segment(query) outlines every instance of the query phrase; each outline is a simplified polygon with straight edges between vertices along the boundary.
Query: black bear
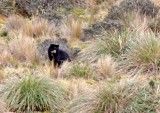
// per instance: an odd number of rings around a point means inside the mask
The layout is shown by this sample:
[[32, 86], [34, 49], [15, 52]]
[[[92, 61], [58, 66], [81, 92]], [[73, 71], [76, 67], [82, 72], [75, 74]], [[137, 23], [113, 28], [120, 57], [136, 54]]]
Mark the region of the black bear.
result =
[[53, 44], [51, 44], [48, 49], [48, 56], [51, 62], [53, 59], [54, 63], [54, 66], [57, 67], [57, 66], [60, 67], [60, 66], [63, 62], [64, 61], [68, 60], [70, 62], [71, 61], [69, 56], [68, 53], [60, 49], [59, 50], [59, 45]]

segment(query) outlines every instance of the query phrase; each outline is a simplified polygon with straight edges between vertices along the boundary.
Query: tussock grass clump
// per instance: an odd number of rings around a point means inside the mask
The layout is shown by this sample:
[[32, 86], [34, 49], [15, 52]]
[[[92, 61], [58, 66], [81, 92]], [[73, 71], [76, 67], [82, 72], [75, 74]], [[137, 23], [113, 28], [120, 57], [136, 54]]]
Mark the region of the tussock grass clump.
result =
[[113, 113], [119, 112], [123, 113], [130, 112], [138, 112], [138, 113], [142, 112], [146, 113], [147, 112], [156, 112], [156, 108], [160, 105], [160, 103], [158, 99], [159, 97], [158, 92], [159, 94], [159, 82], [155, 83], [155, 88], [154, 90], [149, 86], [148, 81], [143, 82], [143, 84], [137, 81], [138, 80], [134, 81], [128, 80], [130, 81], [123, 81], [115, 83], [110, 82], [104, 83], [103, 82], [97, 90], [98, 91], [88, 93], [80, 96], [71, 101], [71, 104], [69, 108], [70, 113], [104, 113], [102, 112], [108, 113], [115, 112]]
[[134, 12], [128, 12], [124, 13], [122, 17], [121, 18], [122, 23], [124, 23], [125, 27], [132, 30], [143, 30], [147, 28], [148, 28], [148, 23], [150, 19], [148, 18], [146, 17], [148, 16], [142, 15], [144, 16], [140, 15], [140, 14], [139, 10], [138, 12], [136, 11], [132, 11]]
[[75, 19], [73, 19], [73, 16], [72, 18], [68, 19], [68, 21], [61, 26], [61, 36], [65, 38], [66, 38], [71, 41], [74, 40], [80, 39], [83, 34], [83, 27], [82, 22], [79, 21]]
[[120, 34], [119, 32], [109, 33], [104, 33], [104, 35], [102, 37], [98, 38], [93, 42], [92, 42], [85, 48], [81, 51], [79, 57], [77, 57], [81, 60], [79, 61], [85, 61], [94, 62], [102, 56], [108, 55], [109, 54], [115, 57], [119, 57], [119, 55], [120, 55], [124, 52], [126, 48], [127, 42], [127, 41], [135, 34], [127, 31], [127, 30], [125, 31]]
[[115, 73], [116, 69], [115, 71], [116, 67], [116, 64], [113, 60], [111, 56], [104, 56], [103, 58], [103, 56], [99, 59], [98, 60], [96, 63], [96, 68], [98, 72], [100, 75], [101, 76], [104, 78], [112, 77]]
[[33, 62], [37, 62], [39, 59], [37, 52], [37, 50], [36, 41], [32, 38], [25, 36], [24, 37], [22, 33], [18, 34], [20, 35], [14, 37], [9, 43], [9, 47], [11, 51], [13, 54], [14, 58], [19, 60], [22, 61], [27, 61], [33, 63]]
[[27, 19], [21, 17], [16, 15], [13, 15], [8, 18], [8, 23], [6, 25], [8, 31], [11, 36], [15, 34], [17, 35], [20, 32], [24, 35], [35, 38], [37, 38], [45, 36], [50, 36], [54, 37], [54, 35], [55, 29], [54, 24], [50, 24], [48, 21], [48, 20], [40, 18], [32, 18], [31, 20]]
[[141, 35], [138, 37], [133, 39], [128, 43], [128, 47], [125, 53], [125, 54], [122, 55], [122, 60], [121, 64], [122, 68], [133, 74], [135, 74], [139, 72], [152, 73], [157, 73], [159, 69], [160, 65], [160, 42], [159, 38], [156, 38], [154, 34], [150, 32], [146, 32], [146, 33]]
[[6, 103], [7, 106], [10, 111], [15, 112], [27, 112], [42, 111], [46, 111], [55, 112], [59, 113], [65, 110], [66, 102], [65, 96], [66, 96], [65, 90], [61, 87], [56, 84], [55, 82], [48, 78], [43, 77], [33, 76], [30, 75], [25, 77], [19, 78], [14, 77], [7, 80], [3, 83], [2, 88], [0, 91], [1, 96]]
[[48, 21], [48, 20], [40, 18], [32, 18], [32, 20], [30, 21], [25, 21], [27, 22], [26, 25], [21, 28], [20, 31], [22, 31], [23, 34], [31, 37], [36, 38], [44, 36], [50, 36], [50, 34], [53, 38], [54, 34], [55, 33], [53, 33], [55, 29], [53, 24], [50, 24]]

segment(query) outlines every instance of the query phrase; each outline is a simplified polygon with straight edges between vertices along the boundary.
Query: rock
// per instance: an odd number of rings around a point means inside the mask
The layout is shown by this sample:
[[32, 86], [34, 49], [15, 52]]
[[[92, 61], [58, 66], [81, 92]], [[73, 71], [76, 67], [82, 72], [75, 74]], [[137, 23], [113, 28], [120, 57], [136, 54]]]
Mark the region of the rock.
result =
[[51, 44], [55, 42], [50, 39], [46, 39], [46, 40], [37, 45], [37, 49], [39, 53], [41, 60], [47, 60], [48, 58], [48, 49], [50, 45]]

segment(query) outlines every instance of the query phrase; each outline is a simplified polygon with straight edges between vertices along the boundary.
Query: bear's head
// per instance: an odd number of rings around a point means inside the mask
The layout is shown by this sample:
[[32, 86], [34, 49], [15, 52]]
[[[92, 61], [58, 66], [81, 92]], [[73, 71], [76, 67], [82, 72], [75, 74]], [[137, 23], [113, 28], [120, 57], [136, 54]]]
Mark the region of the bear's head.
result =
[[59, 49], [59, 45], [53, 44], [51, 44], [48, 49], [48, 54], [50, 61], [54, 58], [52, 57], [56, 57], [54, 56], [58, 55]]

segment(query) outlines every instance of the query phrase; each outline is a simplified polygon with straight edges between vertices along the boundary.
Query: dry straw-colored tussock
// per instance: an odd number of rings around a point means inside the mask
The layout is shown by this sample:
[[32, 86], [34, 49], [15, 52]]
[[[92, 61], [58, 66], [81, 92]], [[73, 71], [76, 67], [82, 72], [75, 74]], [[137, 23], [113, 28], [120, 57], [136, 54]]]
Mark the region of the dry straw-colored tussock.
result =
[[124, 17], [121, 19], [125, 26], [130, 29], [133, 30], [138, 30], [136, 31], [145, 30], [148, 28], [148, 23], [150, 19], [148, 18], [144, 15], [140, 15], [139, 12], [138, 12], [132, 11], [134, 12], [128, 12], [124, 13]]
[[7, 44], [4, 40], [0, 39], [0, 64], [6, 63], [10, 60], [8, 59], [12, 59], [12, 56], [9, 50], [8, 49]]
[[0, 101], [0, 113], [5, 113], [6, 109], [5, 103], [1, 100]]
[[160, 0], [150, 0], [158, 6], [160, 6]]
[[0, 55], [3, 51], [3, 50], [7, 48], [7, 46], [6, 42], [2, 39], [0, 39]]
[[16, 68], [11, 67], [7, 67], [1, 70], [0, 72], [1, 72], [4, 79], [3, 80], [7, 79], [5, 78], [9, 78], [15, 76], [16, 76], [20, 77], [25, 76], [26, 73], [30, 73], [31, 71], [29, 68], [18, 65], [20, 66]]
[[75, 40], [80, 39], [83, 34], [83, 26], [82, 22], [79, 21], [71, 17], [65, 22], [67, 23], [63, 23], [60, 28], [61, 32], [60, 30], [60, 36], [61, 34], [62, 38], [67, 38], [69, 40]]
[[10, 61], [12, 58], [11, 52], [10, 52], [6, 50], [5, 50], [1, 53], [0, 60], [0, 64], [3, 63], [1, 64], [8, 62], [6, 61]]
[[25, 36], [21, 33], [18, 33], [20, 34], [16, 36], [15, 34], [14, 38], [9, 42], [9, 48], [15, 59], [22, 61], [26, 61], [24, 60], [31, 62], [31, 63], [35, 62], [39, 60], [37, 49], [36, 43], [35, 39], [31, 38], [32, 37]]
[[10, 35], [13, 36], [13, 34], [19, 34], [20, 31], [23, 35], [24, 35], [35, 38], [46, 36], [50, 36], [55, 38], [55, 28], [54, 24], [49, 23], [48, 20], [40, 18], [33, 17], [31, 20], [23, 18], [23, 17], [15, 15], [13, 15], [8, 18], [8, 21], [6, 25], [6, 29], [8, 30]]
[[58, 77], [61, 78], [65, 78], [69, 73], [70, 68], [71, 69], [73, 64], [69, 62], [65, 61], [67, 62], [64, 62], [60, 69], [58, 71]]
[[111, 56], [105, 56], [100, 58], [99, 58], [97, 62], [96, 63], [96, 69], [100, 75], [101, 76], [104, 78], [106, 78], [111, 77], [115, 75], [116, 68], [116, 64], [113, 60]]

